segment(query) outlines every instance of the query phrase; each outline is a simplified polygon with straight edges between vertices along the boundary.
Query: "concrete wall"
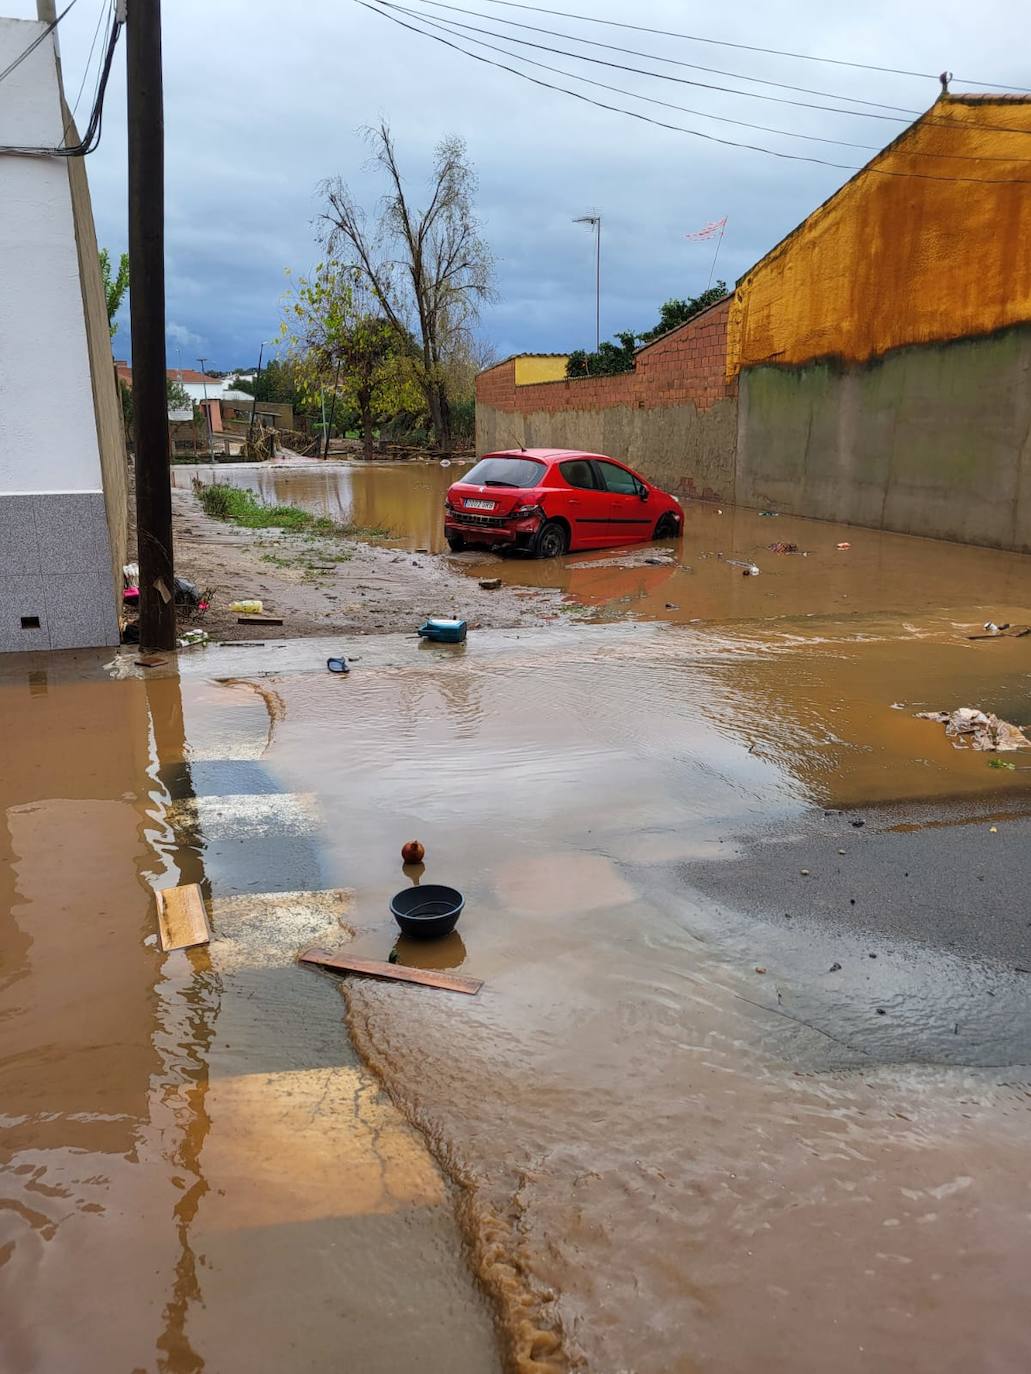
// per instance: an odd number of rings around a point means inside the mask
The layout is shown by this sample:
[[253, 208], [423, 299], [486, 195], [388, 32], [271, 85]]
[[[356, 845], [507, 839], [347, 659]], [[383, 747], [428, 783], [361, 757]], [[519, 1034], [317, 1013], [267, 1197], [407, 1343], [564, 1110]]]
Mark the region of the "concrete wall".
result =
[[[112, 553], [103, 490], [99, 439], [69, 170], [63, 158], [0, 156], [0, 590], [0, 650], [77, 647], [118, 643]], [[65, 125], [53, 39], [47, 39], [0, 84], [0, 121], [5, 143], [51, 147], [62, 142]], [[0, 23], [0, 68], [23, 52], [44, 27], [37, 22], [2, 19]]]
[[476, 443], [478, 453], [519, 446], [572, 448], [604, 453], [625, 461], [664, 488], [678, 494], [733, 500], [736, 429], [736, 385], [724, 378], [728, 303], [726, 299], [639, 352], [634, 372], [601, 377], [520, 383], [519, 359], [508, 359], [477, 378]]
[[801, 367], [755, 367], [740, 376], [736, 497], [740, 504], [1031, 553], [1031, 325], [1024, 324], [983, 339], [903, 348], [869, 364], [815, 362]]

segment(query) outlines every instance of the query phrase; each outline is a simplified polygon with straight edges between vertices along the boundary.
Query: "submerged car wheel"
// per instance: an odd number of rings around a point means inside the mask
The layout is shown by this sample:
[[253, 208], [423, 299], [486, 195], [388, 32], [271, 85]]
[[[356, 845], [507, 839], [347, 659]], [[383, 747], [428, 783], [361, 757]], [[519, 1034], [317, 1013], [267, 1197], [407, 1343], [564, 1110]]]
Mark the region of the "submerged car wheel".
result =
[[465, 549], [465, 541], [462, 535], [458, 534], [452, 534], [446, 536], [449, 547], [452, 552], [459, 552]]
[[680, 524], [675, 515], [668, 512], [661, 517], [657, 523], [654, 534], [655, 539], [675, 538], [679, 534]]
[[564, 527], [556, 521], [549, 521], [542, 526], [538, 533], [534, 551], [537, 557], [550, 558], [560, 556], [566, 552], [568, 547], [568, 535]]

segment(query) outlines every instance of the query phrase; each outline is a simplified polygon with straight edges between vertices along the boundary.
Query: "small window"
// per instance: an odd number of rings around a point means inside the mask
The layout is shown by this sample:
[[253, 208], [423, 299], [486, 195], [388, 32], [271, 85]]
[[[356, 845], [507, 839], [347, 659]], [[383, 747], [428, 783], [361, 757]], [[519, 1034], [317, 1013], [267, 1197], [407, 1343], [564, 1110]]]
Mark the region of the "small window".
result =
[[593, 467], [587, 459], [569, 460], [560, 464], [560, 471], [563, 477], [570, 486], [583, 489], [596, 489], [596, 484]]
[[598, 467], [601, 473], [605, 489], [610, 492], [638, 496], [641, 491], [641, 486], [637, 479], [628, 471], [611, 463], [605, 462], [599, 462]]
[[39, 616], [22, 616], [20, 619], [21, 629], [40, 629], [40, 620]]

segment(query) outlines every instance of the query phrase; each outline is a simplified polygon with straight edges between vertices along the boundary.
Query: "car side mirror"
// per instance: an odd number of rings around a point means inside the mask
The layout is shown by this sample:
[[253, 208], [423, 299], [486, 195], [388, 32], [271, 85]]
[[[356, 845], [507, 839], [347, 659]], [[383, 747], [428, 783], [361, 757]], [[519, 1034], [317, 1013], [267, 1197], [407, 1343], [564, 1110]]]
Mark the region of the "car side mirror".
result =
[[649, 491], [647, 487], [642, 487], [639, 491], [639, 496], [641, 501], [647, 501], [649, 498]]

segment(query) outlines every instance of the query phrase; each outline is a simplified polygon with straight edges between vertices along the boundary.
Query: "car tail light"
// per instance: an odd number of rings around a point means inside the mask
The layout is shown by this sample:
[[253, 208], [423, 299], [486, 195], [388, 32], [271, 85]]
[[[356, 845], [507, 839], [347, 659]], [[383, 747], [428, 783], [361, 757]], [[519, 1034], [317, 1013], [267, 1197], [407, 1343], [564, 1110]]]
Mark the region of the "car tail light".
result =
[[525, 518], [534, 515], [543, 515], [540, 505], [535, 504], [516, 507], [511, 513], [511, 518]]

